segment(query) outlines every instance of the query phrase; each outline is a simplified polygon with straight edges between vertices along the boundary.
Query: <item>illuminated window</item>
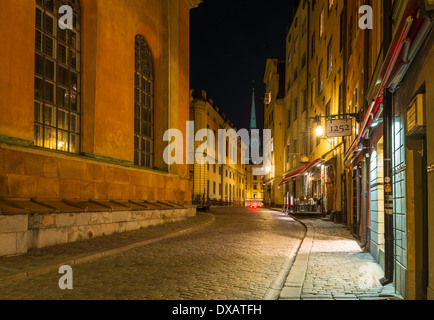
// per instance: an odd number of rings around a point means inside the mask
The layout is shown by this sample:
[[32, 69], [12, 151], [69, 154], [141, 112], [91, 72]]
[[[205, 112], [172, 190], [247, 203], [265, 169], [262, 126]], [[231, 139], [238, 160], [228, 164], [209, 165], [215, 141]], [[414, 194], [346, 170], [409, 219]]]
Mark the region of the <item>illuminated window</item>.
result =
[[328, 45], [327, 52], [327, 61], [328, 59], [327, 66], [327, 77], [331, 74], [333, 67], [332, 50], [332, 38], [331, 38]]
[[319, 19], [319, 37], [322, 38], [324, 31], [324, 7], [321, 11]]
[[58, 22], [62, 15], [58, 14], [60, 3], [52, 0], [36, 0], [35, 45], [35, 70], [34, 93], [34, 118], [35, 146], [77, 154], [80, 150], [80, 98], [81, 94], [80, 79], [80, 49], [81, 28], [80, 19], [80, 6], [78, 0], [73, 0], [68, 2], [73, 9], [73, 29], [67, 29], [63, 30], [58, 26]]
[[152, 52], [144, 37], [137, 34], [135, 41], [135, 114], [134, 149], [134, 160], [136, 165], [149, 168], [153, 168], [154, 130], [154, 68]]

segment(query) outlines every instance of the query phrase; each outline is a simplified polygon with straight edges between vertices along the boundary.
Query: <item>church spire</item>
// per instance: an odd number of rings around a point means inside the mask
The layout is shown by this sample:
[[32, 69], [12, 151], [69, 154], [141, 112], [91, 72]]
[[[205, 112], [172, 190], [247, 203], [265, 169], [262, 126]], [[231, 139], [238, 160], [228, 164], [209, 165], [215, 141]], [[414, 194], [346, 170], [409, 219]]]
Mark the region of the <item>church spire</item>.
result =
[[[255, 95], [255, 89], [253, 86], [252, 97], [252, 105], [251, 116], [250, 125], [250, 129], [257, 129], [256, 112]], [[254, 82], [253, 80], [253, 84], [254, 86]]]

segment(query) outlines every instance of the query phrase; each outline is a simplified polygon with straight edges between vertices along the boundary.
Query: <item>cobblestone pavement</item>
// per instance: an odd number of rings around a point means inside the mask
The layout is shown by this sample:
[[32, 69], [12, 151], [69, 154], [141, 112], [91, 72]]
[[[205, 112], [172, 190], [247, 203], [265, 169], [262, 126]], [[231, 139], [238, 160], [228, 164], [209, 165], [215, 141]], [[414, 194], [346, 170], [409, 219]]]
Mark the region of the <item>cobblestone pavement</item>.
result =
[[[245, 209], [226, 208], [214, 210], [216, 221], [212, 225], [190, 233], [85, 263], [73, 266], [74, 276], [74, 290], [59, 290], [58, 282], [60, 277], [56, 270], [43, 275], [0, 285], [0, 299], [27, 299], [74, 300], [97, 299], [166, 300], [258, 300], [262, 299], [279, 271], [283, 262], [302, 231], [300, 224], [278, 212], [264, 210], [252, 211]], [[62, 247], [57, 247], [57, 253], [62, 255]], [[51, 258], [55, 259], [56, 253], [51, 251]], [[159, 231], [165, 233], [163, 226]]]
[[301, 221], [314, 230], [313, 242], [308, 261], [308, 265], [301, 295], [301, 300], [318, 299], [352, 300], [374, 300], [383, 299], [382, 297], [393, 293], [386, 290], [382, 287], [378, 280], [384, 275], [382, 270], [370, 253], [364, 253], [347, 228], [341, 225], [319, 219], [302, 219]]
[[71, 260], [76, 260], [112, 250], [120, 249], [126, 246], [145, 241], [150, 241], [171, 235], [178, 234], [179, 232], [202, 226], [213, 221], [211, 215], [199, 212], [195, 217], [178, 222], [161, 225], [126, 233], [121, 233], [105, 237], [96, 238], [89, 241], [74, 242], [69, 244], [33, 250], [26, 255], [6, 258], [0, 258], [0, 284], [4, 278], [26, 272], [31, 273], [50, 266], [64, 263]]

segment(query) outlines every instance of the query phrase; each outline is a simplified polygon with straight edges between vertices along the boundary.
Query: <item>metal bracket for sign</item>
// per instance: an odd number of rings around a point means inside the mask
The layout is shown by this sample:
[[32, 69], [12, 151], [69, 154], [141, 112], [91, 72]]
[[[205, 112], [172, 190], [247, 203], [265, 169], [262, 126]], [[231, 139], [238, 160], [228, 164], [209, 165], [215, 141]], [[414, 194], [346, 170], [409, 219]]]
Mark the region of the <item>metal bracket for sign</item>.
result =
[[434, 164], [431, 165], [427, 167], [427, 172], [430, 173], [434, 171]]
[[345, 120], [349, 118], [347, 117], [358, 118], [360, 114], [356, 113], [347, 113], [345, 114], [333, 115], [325, 116], [321, 116], [309, 117], [306, 119], [311, 120], [315, 120], [313, 121], [318, 122], [318, 120], [324, 118], [332, 120]]

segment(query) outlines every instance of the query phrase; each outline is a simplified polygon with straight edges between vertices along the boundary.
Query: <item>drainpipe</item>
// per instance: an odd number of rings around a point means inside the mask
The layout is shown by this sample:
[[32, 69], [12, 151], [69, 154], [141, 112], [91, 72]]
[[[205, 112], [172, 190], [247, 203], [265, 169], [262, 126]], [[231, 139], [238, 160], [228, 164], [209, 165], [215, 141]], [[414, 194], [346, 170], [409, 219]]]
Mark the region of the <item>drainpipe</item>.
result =
[[[383, 103], [384, 107], [383, 122], [384, 152], [384, 175], [385, 179], [384, 198], [385, 224], [385, 277], [379, 281], [385, 286], [393, 282], [394, 274], [394, 248], [393, 225], [393, 186], [392, 182], [393, 174], [392, 170], [393, 142], [392, 128], [393, 124], [393, 102], [392, 95], [388, 89], [385, 89]], [[391, 0], [386, 0], [383, 2], [384, 8], [383, 10], [384, 14], [383, 31], [384, 29], [383, 42], [383, 54], [387, 53], [392, 41]]]
[[364, 162], [362, 168], [362, 177], [361, 181], [362, 187], [361, 186], [362, 192], [361, 206], [362, 218], [362, 230], [360, 248], [365, 248], [366, 247], [368, 243], [367, 228], [368, 221], [367, 216], [368, 205], [367, 192], [368, 192], [367, 187], [367, 166], [368, 166], [366, 162]]
[[[367, 186], [369, 182], [369, 175], [366, 171], [369, 166], [368, 160], [363, 169], [362, 180], [363, 197], [362, 218], [362, 241], [360, 244], [361, 248], [365, 248], [369, 243], [368, 228], [368, 201], [367, 192], [369, 191]], [[370, 33], [365, 31], [364, 36], [364, 80], [363, 78], [364, 94], [369, 86], [368, 82], [369, 72], [369, 53]], [[364, 109], [367, 110], [369, 106], [365, 98], [364, 101]], [[372, 5], [371, 1], [367, 1], [366, 4], [370, 6]]]

